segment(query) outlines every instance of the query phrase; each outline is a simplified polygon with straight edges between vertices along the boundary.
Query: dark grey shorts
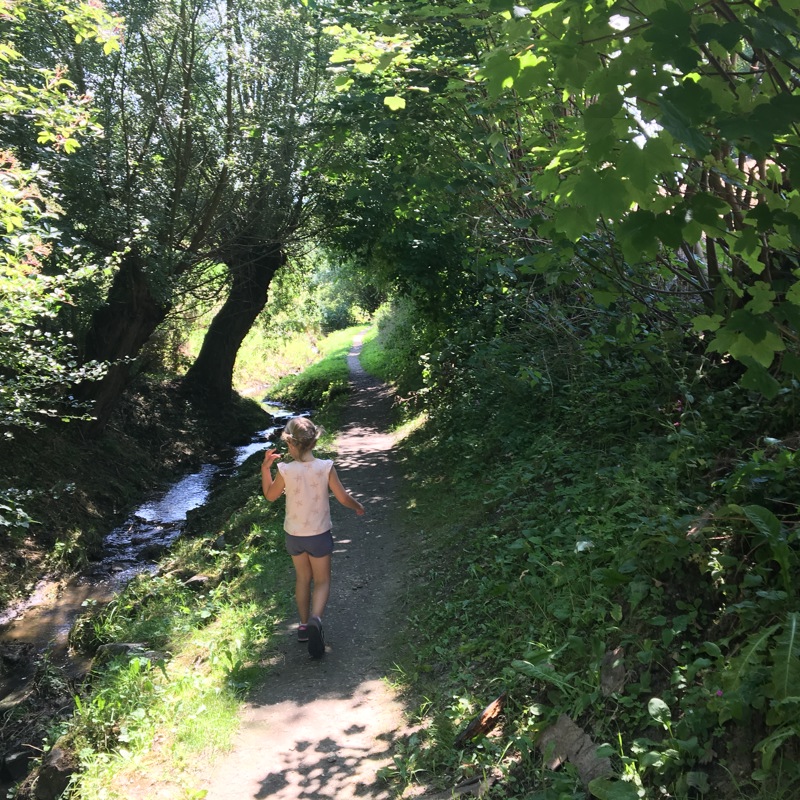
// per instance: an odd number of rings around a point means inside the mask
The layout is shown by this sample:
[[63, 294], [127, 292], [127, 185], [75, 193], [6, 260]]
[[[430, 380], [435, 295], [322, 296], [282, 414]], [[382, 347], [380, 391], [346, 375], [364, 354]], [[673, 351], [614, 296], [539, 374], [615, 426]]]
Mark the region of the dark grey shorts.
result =
[[297, 536], [285, 533], [285, 546], [288, 553], [292, 556], [297, 556], [305, 553], [314, 558], [320, 558], [331, 554], [333, 550], [333, 538], [330, 530], [321, 534], [310, 536]]

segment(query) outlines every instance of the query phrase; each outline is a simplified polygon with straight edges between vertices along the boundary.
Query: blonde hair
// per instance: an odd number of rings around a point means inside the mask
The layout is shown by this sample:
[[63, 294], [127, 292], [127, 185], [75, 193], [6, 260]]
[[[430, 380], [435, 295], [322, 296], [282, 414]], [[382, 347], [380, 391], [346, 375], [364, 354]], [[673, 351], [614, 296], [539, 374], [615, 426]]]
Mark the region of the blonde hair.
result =
[[281, 438], [292, 443], [302, 455], [312, 449], [319, 438], [324, 432], [322, 428], [316, 425], [307, 417], [298, 416], [290, 419], [287, 423], [282, 434]]

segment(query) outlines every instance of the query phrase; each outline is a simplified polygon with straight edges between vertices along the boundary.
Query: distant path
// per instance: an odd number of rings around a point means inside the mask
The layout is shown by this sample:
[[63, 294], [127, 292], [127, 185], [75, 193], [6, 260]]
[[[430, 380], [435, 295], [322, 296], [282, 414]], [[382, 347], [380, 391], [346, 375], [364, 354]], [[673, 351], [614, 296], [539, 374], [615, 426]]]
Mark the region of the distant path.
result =
[[280, 645], [279, 664], [245, 706], [240, 730], [232, 751], [210, 768], [206, 800], [329, 798], [339, 800], [354, 798], [392, 798], [392, 794], [376, 779], [376, 770], [390, 762], [391, 745], [404, 723], [402, 706], [383, 680], [389, 660], [384, 637], [394, 626], [393, 612], [405, 575], [402, 543], [395, 538], [391, 525], [398, 474], [392, 452], [392, 437], [386, 433], [392, 399], [390, 391], [363, 371], [358, 360], [362, 340], [358, 336], [348, 357], [352, 392], [337, 445], [336, 467], [345, 486], [366, 505], [367, 513], [361, 518], [332, 500], [335, 547], [332, 564], [332, 592], [325, 619], [327, 653], [321, 661], [310, 660], [306, 648], [295, 641], [292, 619], [286, 622], [285, 644]]

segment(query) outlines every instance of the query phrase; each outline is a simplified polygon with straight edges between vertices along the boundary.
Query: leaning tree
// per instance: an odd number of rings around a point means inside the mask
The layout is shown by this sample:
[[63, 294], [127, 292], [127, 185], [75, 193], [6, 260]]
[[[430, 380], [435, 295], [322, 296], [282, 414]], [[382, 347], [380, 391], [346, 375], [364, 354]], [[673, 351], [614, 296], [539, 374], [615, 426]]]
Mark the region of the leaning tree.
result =
[[209, 263], [218, 262], [227, 267], [226, 294], [206, 334], [200, 352], [184, 378], [184, 387], [197, 399], [216, 405], [230, 403], [233, 368], [240, 345], [265, 305], [271, 279], [295, 249], [312, 236], [315, 204], [319, 193], [313, 165], [326, 157], [326, 111], [321, 99], [328, 92], [327, 51], [318, 15], [305, 7], [278, 1], [246, 5], [228, 1], [225, 45], [226, 73], [231, 79], [224, 97], [224, 117], [231, 121], [229, 149], [238, 179], [228, 182], [214, 233], [217, 246]]
[[230, 399], [230, 370], [240, 343], [264, 303], [271, 276], [285, 260], [285, 246], [311, 206], [303, 170], [308, 158], [303, 146], [314, 121], [314, 99], [323, 82], [318, 28], [309, 9], [271, 1], [248, 3], [185, 0], [156, 4], [133, 0], [125, 6], [126, 36], [118, 55], [108, 63], [73, 58], [69, 66], [100, 107], [105, 136], [64, 167], [64, 205], [67, 209], [73, 246], [84, 248], [106, 266], [107, 282], [95, 296], [86, 295], [77, 311], [83, 325], [82, 348], [84, 360], [109, 364], [104, 378], [82, 385], [82, 397], [93, 404], [95, 434], [102, 431], [130, 379], [131, 369], [144, 344], [208, 271], [226, 267], [230, 297], [208, 334], [208, 341], [186, 384], [190, 387], [206, 386], [214, 399]]

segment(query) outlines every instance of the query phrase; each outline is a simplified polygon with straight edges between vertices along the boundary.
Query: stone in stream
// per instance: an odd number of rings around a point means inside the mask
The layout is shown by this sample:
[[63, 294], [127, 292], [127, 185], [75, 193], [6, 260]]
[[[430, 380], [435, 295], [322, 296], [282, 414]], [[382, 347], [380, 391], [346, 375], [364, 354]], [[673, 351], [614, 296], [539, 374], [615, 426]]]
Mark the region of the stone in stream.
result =
[[36, 800], [56, 800], [61, 797], [68, 785], [71, 777], [77, 770], [79, 765], [76, 756], [71, 752], [55, 747], [46, 755], [38, 776], [35, 792]]
[[147, 545], [143, 546], [137, 555], [137, 561], [142, 562], [146, 561], [155, 562], [157, 561], [167, 552], [168, 548], [166, 545], [157, 543]]
[[4, 756], [2, 768], [3, 778], [7, 778], [15, 783], [21, 781], [28, 773], [30, 766], [30, 762], [33, 756], [33, 751], [21, 749], [12, 751]]

